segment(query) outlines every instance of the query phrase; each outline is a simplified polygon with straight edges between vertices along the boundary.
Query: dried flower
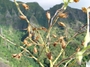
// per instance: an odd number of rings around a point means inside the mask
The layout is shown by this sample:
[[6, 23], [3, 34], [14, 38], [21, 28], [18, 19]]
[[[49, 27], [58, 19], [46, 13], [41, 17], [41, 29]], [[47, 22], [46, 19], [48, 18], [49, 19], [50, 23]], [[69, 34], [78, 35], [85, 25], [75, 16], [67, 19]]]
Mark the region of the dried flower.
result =
[[31, 29], [31, 26], [29, 24], [27, 28], [28, 33], [30, 33]]
[[64, 37], [62, 35], [59, 39], [61, 44], [61, 46], [64, 50], [66, 46], [65, 40], [64, 42]]
[[56, 46], [58, 43], [59, 42], [54, 42], [53, 46]]
[[46, 31], [48, 30], [44, 27], [42, 27], [42, 30]]
[[24, 3], [24, 4], [21, 5], [27, 10], [29, 9], [29, 6], [28, 5]]
[[19, 17], [24, 20], [26, 19], [26, 16], [20, 15]]
[[86, 13], [87, 13], [87, 9], [84, 7], [82, 7], [82, 11]]
[[76, 52], [79, 52], [80, 51], [80, 47], [79, 46], [76, 50]]
[[47, 11], [46, 14], [47, 19], [50, 20], [51, 16], [49, 11]]
[[17, 54], [13, 54], [12, 57], [18, 59], [20, 59], [22, 55], [21, 53]]
[[59, 25], [65, 27], [67, 26], [62, 22], [58, 22]]
[[22, 42], [26, 45], [28, 44], [28, 41], [26, 39]]
[[32, 46], [32, 43], [28, 43], [27, 45], [28, 47]]
[[62, 18], [67, 18], [68, 17], [67, 13], [59, 13], [59, 17]]
[[36, 54], [38, 52], [36, 47], [34, 47], [33, 52]]
[[79, 2], [79, 0], [74, 0], [74, 2]]
[[57, 37], [55, 34], [51, 35], [55, 38]]
[[52, 60], [52, 56], [50, 51], [49, 53], [46, 54], [49, 60]]

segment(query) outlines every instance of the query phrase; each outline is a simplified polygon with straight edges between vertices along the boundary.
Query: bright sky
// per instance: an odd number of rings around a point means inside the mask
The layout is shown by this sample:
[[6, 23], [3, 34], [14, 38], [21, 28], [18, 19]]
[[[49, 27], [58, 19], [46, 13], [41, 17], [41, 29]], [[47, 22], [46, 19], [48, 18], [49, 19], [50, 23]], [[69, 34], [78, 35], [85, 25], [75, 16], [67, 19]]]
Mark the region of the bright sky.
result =
[[[29, 2], [38, 2], [40, 6], [46, 10], [52, 7], [57, 4], [59, 4], [63, 2], [63, 0], [16, 0], [16, 1]], [[74, 8], [78, 8], [81, 9], [83, 7], [89, 7], [90, 5], [90, 0], [81, 0], [77, 3], [72, 3], [68, 5], [72, 7]], [[14, 0], [12, 0], [12, 1], [13, 1]]]

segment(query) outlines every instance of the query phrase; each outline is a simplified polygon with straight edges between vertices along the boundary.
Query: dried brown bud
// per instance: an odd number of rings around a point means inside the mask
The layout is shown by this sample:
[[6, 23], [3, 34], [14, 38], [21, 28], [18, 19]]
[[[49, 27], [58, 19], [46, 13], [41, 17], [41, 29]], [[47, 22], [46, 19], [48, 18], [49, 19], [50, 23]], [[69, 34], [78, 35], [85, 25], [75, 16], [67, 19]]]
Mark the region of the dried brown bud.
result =
[[48, 30], [44, 27], [42, 27], [42, 30], [46, 31]]
[[31, 29], [34, 31], [37, 30], [36, 26], [35, 28]]
[[55, 38], [57, 37], [55, 34], [51, 35]]
[[56, 46], [58, 43], [59, 42], [54, 42], [53, 46]]
[[66, 44], [64, 40], [63, 39], [61, 45], [64, 50], [66, 46]]
[[28, 44], [28, 41], [26, 39], [22, 42], [26, 45]]
[[65, 27], [67, 26], [62, 22], [58, 22], [59, 25]]
[[87, 13], [87, 9], [84, 7], [82, 7], [82, 11], [86, 13]]
[[64, 37], [62, 35], [59, 39], [61, 44], [61, 46], [64, 50], [66, 46], [65, 40], [64, 42]]
[[36, 54], [38, 52], [36, 47], [34, 47], [33, 52]]
[[50, 12], [47, 11], [46, 14], [47, 19], [50, 20], [51, 19]]
[[28, 5], [24, 3], [24, 4], [21, 5], [27, 10], [29, 9], [29, 6]]
[[30, 33], [31, 29], [31, 26], [29, 24], [27, 28], [28, 33]]
[[40, 36], [38, 36], [40, 35], [36, 36], [35, 40], [37, 40], [35, 41], [39, 40]]
[[67, 13], [59, 13], [59, 17], [62, 18], [67, 18], [68, 17]]
[[80, 47], [79, 46], [76, 50], [76, 52], [79, 52], [80, 51]]
[[33, 45], [31, 44], [33, 43], [28, 43], [27, 45], [28, 47]]
[[24, 20], [26, 19], [26, 16], [20, 15], [19, 17]]
[[12, 57], [18, 59], [20, 59], [22, 55], [21, 53], [17, 54], [13, 54]]
[[49, 60], [52, 60], [52, 56], [50, 51], [49, 53], [46, 54]]
[[74, 2], [79, 2], [79, 0], [74, 0]]

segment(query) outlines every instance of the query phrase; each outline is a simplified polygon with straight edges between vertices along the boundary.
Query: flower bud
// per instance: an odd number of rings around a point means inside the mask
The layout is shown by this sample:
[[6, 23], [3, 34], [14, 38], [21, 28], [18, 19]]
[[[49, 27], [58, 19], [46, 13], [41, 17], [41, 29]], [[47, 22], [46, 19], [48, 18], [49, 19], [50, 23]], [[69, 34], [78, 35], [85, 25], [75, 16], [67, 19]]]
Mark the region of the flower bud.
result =
[[26, 16], [20, 15], [19, 17], [24, 20], [26, 19]]
[[79, 0], [74, 0], [74, 2], [79, 2]]
[[24, 4], [21, 5], [27, 10], [29, 9], [29, 6], [28, 5], [24, 3]]
[[46, 54], [49, 60], [52, 60], [52, 56], [50, 51], [49, 53]]
[[46, 12], [46, 16], [49, 21], [51, 19], [50, 12]]
[[59, 17], [62, 18], [67, 18], [68, 17], [67, 13], [59, 13]]
[[87, 9], [84, 7], [82, 7], [82, 11], [85, 13], [87, 13]]
[[38, 52], [36, 47], [34, 47], [33, 52], [36, 54]]
[[63, 27], [67, 27], [66, 26], [63, 22], [58, 22], [59, 25]]

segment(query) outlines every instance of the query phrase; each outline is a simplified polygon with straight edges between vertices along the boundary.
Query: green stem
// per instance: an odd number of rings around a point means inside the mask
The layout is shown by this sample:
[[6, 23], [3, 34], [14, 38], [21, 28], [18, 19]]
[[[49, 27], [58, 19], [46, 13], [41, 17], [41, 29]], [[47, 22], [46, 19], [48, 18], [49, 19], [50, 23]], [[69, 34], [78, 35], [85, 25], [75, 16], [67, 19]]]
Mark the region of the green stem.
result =
[[54, 61], [53, 63], [54, 65], [59, 58], [63, 52], [64, 50], [62, 48], [59, 54]]

